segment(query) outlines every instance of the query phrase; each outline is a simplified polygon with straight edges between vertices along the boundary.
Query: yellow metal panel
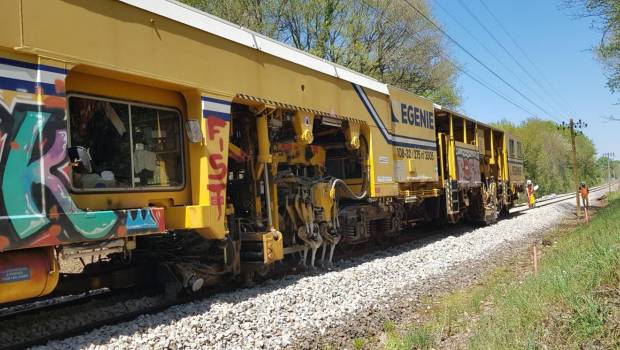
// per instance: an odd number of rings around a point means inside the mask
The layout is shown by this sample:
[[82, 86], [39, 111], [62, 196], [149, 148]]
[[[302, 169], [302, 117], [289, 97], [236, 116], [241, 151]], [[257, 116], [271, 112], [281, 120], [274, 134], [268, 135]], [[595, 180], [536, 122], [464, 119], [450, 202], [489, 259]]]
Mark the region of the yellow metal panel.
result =
[[406, 142], [400, 142], [394, 145], [393, 156], [395, 163], [395, 181], [401, 182], [436, 182], [438, 178], [437, 169], [437, 154], [435, 130], [435, 120], [433, 103], [429, 100], [422, 98], [400, 89], [390, 86], [390, 118], [394, 136], [403, 137]]
[[19, 46], [21, 43], [21, 27], [20, 23], [21, 15], [20, 0], [4, 0], [0, 2], [0, 23], [2, 26], [2, 30], [0, 30], [0, 47], [4, 47], [11, 48]]
[[170, 207], [165, 209], [166, 225], [171, 229], [190, 229], [201, 228], [209, 226], [211, 221], [211, 213], [212, 207], [205, 205], [189, 205], [187, 206], [182, 206]]
[[124, 75], [109, 71], [90, 69], [88, 67], [78, 66], [69, 71], [65, 81], [67, 93], [75, 92], [117, 99], [162, 106], [178, 109], [182, 115], [186, 115], [186, 103], [182, 94], [176, 91], [184, 88], [178, 86], [168, 85], [166, 86], [157, 81], [141, 79], [133, 76]]
[[393, 86], [389, 86], [391, 106], [392, 119], [391, 119], [395, 134], [402, 135], [419, 139], [433, 141], [435, 140], [435, 126], [434, 109], [432, 101], [423, 98]]
[[[49, 0], [44, 2], [24, 1], [24, 18], [25, 50], [66, 59], [74, 62], [198, 88], [206, 92], [232, 96], [239, 93], [266, 98], [289, 104], [328, 112], [335, 111], [342, 115], [361, 115], [366, 111], [353, 103], [357, 97], [350, 83], [337, 79], [221, 38], [112, 0], [84, 1], [71, 1]], [[71, 18], [71, 21], [57, 21], [57, 18]]]

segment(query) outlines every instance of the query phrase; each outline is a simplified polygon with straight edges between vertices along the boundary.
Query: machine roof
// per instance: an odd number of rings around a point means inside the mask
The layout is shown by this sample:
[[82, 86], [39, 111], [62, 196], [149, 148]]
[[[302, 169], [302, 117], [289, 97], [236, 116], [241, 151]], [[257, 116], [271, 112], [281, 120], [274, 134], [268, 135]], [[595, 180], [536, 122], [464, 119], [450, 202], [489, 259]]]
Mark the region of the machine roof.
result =
[[292, 47], [242, 27], [173, 0], [118, 0], [124, 3], [206, 32], [294, 63], [311, 69], [367, 88], [388, 95], [387, 85], [375, 79]]
[[504, 132], [506, 132], [503, 130], [489, 125], [474, 119], [465, 115], [461, 113], [442, 106], [434, 103], [434, 105], [433, 103], [435, 109], [446, 113], [447, 114], [451, 114], [467, 120], [471, 122], [495, 131]]

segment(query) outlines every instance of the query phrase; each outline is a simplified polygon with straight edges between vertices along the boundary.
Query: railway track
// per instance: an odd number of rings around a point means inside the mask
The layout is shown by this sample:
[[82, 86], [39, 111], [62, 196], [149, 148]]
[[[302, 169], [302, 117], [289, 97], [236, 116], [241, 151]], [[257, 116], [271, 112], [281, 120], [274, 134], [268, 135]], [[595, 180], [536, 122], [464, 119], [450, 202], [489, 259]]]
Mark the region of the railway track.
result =
[[[536, 201], [536, 207], [544, 206], [557, 203], [575, 197], [576, 193], [574, 192], [562, 194], [547, 198], [544, 198]], [[524, 211], [529, 209], [526, 204], [522, 204], [511, 209], [511, 213], [520, 212]], [[596, 186], [590, 189], [590, 194], [600, 190], [604, 189], [608, 187], [608, 184], [604, 185]]]
[[[144, 293], [113, 291], [92, 295], [85, 294], [69, 301], [62, 301], [56, 302], [52, 299], [49, 304], [19, 311], [4, 312], [0, 318], [0, 349], [21, 349], [36, 345], [43, 344], [50, 340], [61, 339], [81, 334], [95, 328], [132, 319], [142, 314], [148, 313], [149, 309], [155, 306], [157, 298]], [[145, 307], [135, 307], [139, 303], [134, 300], [139, 300]]]
[[0, 309], [0, 324], [3, 324], [7, 321], [20, 315], [28, 313], [34, 313], [40, 311], [49, 311], [82, 303], [89, 300], [95, 300], [108, 297], [113, 293], [107, 289], [100, 289], [74, 295], [53, 296], [37, 299], [29, 303], [5, 307]]
[[[130, 321], [142, 315], [158, 313], [170, 307], [206, 298], [216, 294], [233, 291], [246, 286], [233, 282], [187, 296], [169, 300], [163, 294], [115, 291], [107, 291], [94, 294], [87, 293], [57, 302], [46, 300], [34, 302], [43, 304], [16, 310], [0, 311], [0, 350], [21, 349], [46, 343], [52, 340], [59, 340], [79, 335], [104, 326]], [[381, 245], [364, 244], [352, 250], [337, 253], [336, 260], [346, 260], [383, 251], [392, 247], [435, 236], [452, 234], [466, 226], [460, 224], [452, 226], [447, 230], [424, 225], [411, 229]], [[277, 279], [286, 276], [304, 274], [310, 272], [290, 262], [286, 262], [276, 272], [267, 276], [262, 280]], [[324, 269], [311, 272], [319, 274], [332, 269]], [[63, 323], [69, 327], [59, 327]]]
[[[0, 311], [0, 349], [19, 349], [44, 344], [51, 340], [63, 339], [82, 334], [103, 326], [130, 321], [142, 315], [158, 313], [170, 307], [210, 297], [215, 294], [233, 291], [242, 287], [239, 283], [229, 283], [216, 288], [212, 288], [195, 294], [170, 300], [159, 293], [134, 291], [127, 292], [117, 291], [103, 291], [96, 293], [87, 293], [62, 300], [45, 304], [45, 300], [34, 302], [41, 304], [12, 310], [6, 308]], [[440, 238], [463, 231], [466, 225], [460, 224], [444, 228], [438, 228], [427, 225], [418, 226], [413, 230], [407, 230], [397, 237], [382, 245], [366, 245], [348, 252], [337, 254], [338, 260], [349, 259], [371, 254], [414, 241], [432, 237]], [[273, 275], [269, 275], [266, 279], [276, 279], [284, 276], [306, 273], [306, 269], [300, 269], [293, 264], [288, 264]], [[569, 199], [574, 196], [573, 192], [538, 201], [537, 206], [545, 206]], [[525, 205], [512, 209], [510, 213], [519, 212], [528, 209]], [[591, 189], [592, 193], [607, 186], [598, 186]], [[47, 327], [54, 323], [56, 327]]]

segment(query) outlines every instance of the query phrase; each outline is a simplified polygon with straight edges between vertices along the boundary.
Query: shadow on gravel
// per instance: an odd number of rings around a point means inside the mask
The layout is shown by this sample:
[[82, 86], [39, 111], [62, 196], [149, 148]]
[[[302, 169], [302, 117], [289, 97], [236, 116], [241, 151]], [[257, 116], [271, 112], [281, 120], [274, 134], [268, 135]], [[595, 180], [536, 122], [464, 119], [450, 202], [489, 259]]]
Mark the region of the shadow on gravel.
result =
[[[336, 261], [333, 267], [328, 269], [320, 269], [310, 272], [299, 271], [281, 278], [266, 280], [251, 288], [241, 288], [213, 295], [206, 298], [171, 307], [162, 312], [141, 316], [129, 322], [102, 327], [101, 329], [95, 330], [98, 334], [91, 337], [88, 333], [80, 336], [62, 341], [47, 343], [55, 348], [78, 348], [87, 347], [91, 344], [98, 345], [104, 344], [112, 338], [117, 338], [121, 336], [139, 337], [144, 329], [170, 325], [179, 322], [181, 319], [201, 315], [207, 313], [216, 305], [225, 309], [257, 297], [284, 289], [305, 279], [346, 270], [372, 261], [396, 256], [410, 252], [450, 237], [458, 237], [479, 229], [483, 224], [464, 224], [451, 225], [438, 229], [430, 225], [420, 225], [403, 233], [399, 242], [388, 246], [378, 246], [371, 249], [366, 248], [357, 256], [347, 257]], [[225, 312], [219, 312], [213, 322], [226, 323]], [[525, 212], [511, 214], [501, 220], [511, 220], [525, 214]], [[221, 304], [230, 304], [230, 306], [221, 306]], [[567, 203], [561, 203], [562, 207]]]

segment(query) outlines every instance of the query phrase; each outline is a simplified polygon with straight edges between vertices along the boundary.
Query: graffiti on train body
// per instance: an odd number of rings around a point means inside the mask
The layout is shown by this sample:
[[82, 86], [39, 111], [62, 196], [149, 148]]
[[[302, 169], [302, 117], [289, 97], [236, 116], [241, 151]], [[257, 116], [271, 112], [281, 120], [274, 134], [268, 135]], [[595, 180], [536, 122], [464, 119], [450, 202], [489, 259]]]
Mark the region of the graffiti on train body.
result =
[[202, 98], [203, 110], [203, 117], [206, 118], [208, 140], [210, 143], [208, 160], [209, 164], [209, 184], [206, 186], [210, 194], [210, 204], [218, 207], [218, 221], [222, 218], [225, 202], [226, 178], [228, 173], [227, 160], [225, 157], [225, 143], [228, 141], [224, 139], [226, 128], [230, 119], [230, 102], [204, 97]]
[[[68, 139], [66, 112], [66, 102], [63, 79], [57, 79], [52, 83], [47, 83], [43, 88], [39, 82], [30, 82], [33, 87], [25, 82], [14, 83], [17, 90], [0, 90], [0, 251], [118, 237], [130, 234], [139, 234], [165, 231], [164, 208], [152, 208], [120, 210], [85, 211], [77, 207], [70, 194], [70, 167], [67, 155]], [[21, 63], [14, 67], [30, 73], [43, 67]]]
[[480, 153], [476, 150], [461, 148], [457, 147], [456, 150], [457, 172], [458, 178], [459, 183], [465, 183], [473, 185], [481, 182], [480, 161]]
[[163, 222], [163, 211], [153, 210], [149, 208], [143, 209], [138, 209], [133, 212], [135, 213], [128, 213], [126, 221], [126, 227], [129, 232], [143, 230], [156, 230], [161, 231], [165, 230]]
[[[23, 216], [23, 219], [13, 219], [13, 225], [19, 238], [24, 239], [29, 237], [50, 223], [48, 216], [43, 215], [35, 203], [34, 187], [39, 184], [42, 192], [49, 191], [62, 211], [66, 213], [81, 213], [75, 206], [66, 187], [62, 182], [60, 176], [65, 177], [67, 164], [66, 156], [67, 134], [66, 130], [54, 130], [55, 134], [50, 148], [43, 148], [48, 140], [40, 131], [44, 130], [51, 113], [35, 111], [27, 111], [12, 143], [14, 145], [8, 155], [5, 166], [2, 187], [6, 210], [9, 217], [16, 217]], [[86, 238], [101, 238], [108, 233], [117, 220], [117, 215], [112, 212], [105, 212], [91, 220], [84, 215], [71, 215], [67, 216], [77, 231]], [[34, 151], [40, 154], [40, 159], [32, 161]], [[35, 143], [39, 136], [40, 142]]]

